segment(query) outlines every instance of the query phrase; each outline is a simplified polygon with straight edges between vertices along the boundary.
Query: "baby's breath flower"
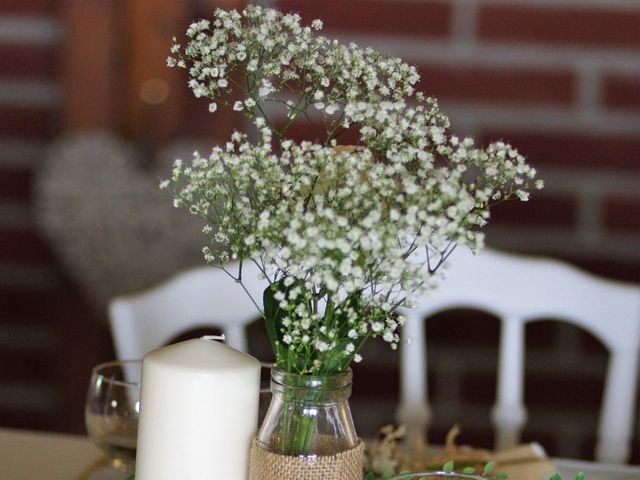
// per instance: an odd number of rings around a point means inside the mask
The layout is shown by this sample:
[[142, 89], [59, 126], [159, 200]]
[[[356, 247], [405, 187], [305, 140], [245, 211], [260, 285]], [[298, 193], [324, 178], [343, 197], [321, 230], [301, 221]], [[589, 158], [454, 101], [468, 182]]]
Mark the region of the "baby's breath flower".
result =
[[[235, 131], [227, 143], [214, 147], [207, 157], [195, 152], [189, 166], [176, 159], [171, 179], [161, 182], [161, 188], [173, 188], [174, 204], [204, 219], [207, 245], [202, 252], [207, 262], [227, 269], [229, 260], [254, 261], [271, 284], [273, 315], [266, 320], [277, 323], [274, 345], [277, 363], [304, 373], [333, 373], [363, 359], [358, 352], [367, 338], [380, 337], [394, 350], [401, 341], [397, 331], [405, 321], [393, 312], [399, 307], [410, 307], [417, 297], [435, 286], [436, 274], [458, 244], [479, 250], [485, 241], [480, 229], [487, 221], [492, 203], [513, 198], [526, 201], [532, 188], [543, 188], [534, 171], [512, 145], [499, 141], [482, 148], [451, 133], [449, 120], [440, 110], [436, 100], [414, 90], [419, 77], [416, 68], [397, 58], [352, 44], [347, 45], [313, 34], [323, 26], [318, 19], [305, 27], [299, 16], [249, 4], [241, 13], [217, 9], [212, 21], [197, 21], [188, 28], [184, 47], [174, 42], [167, 65], [189, 70], [188, 84], [196, 97], [208, 98], [211, 113], [230, 104], [234, 111], [244, 111], [256, 128], [256, 138]], [[287, 128], [311, 109], [317, 110], [327, 128], [324, 139], [298, 142], [287, 137]], [[357, 147], [339, 146], [336, 139], [342, 129], [351, 128], [358, 134]], [[283, 125], [268, 117], [267, 102], [280, 105], [287, 119]], [[242, 82], [229, 81], [238, 71], [246, 72]]]

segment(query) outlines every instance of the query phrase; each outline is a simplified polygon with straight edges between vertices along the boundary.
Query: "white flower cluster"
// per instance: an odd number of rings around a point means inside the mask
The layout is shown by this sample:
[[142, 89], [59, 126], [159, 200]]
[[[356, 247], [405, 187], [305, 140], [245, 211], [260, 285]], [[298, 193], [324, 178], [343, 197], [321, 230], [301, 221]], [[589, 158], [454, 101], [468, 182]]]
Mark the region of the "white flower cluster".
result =
[[[347, 102], [364, 101], [376, 103], [380, 101], [399, 101], [415, 93], [413, 86], [419, 79], [418, 70], [396, 58], [383, 55], [369, 48], [363, 49], [354, 44], [346, 45], [313, 33], [322, 28], [322, 22], [314, 21], [311, 27], [301, 25], [299, 16], [295, 14], [284, 15], [275, 10], [250, 5], [242, 13], [217, 9], [213, 22], [203, 20], [192, 24], [187, 31], [188, 43], [184, 49], [175, 42], [171, 50], [177, 57], [168, 57], [168, 65], [189, 69], [189, 85], [196, 97], [205, 97], [211, 100], [210, 111], [217, 111], [219, 101], [225, 103], [233, 96], [233, 109], [254, 116], [257, 112], [266, 117], [262, 107], [263, 102], [278, 102], [287, 109], [287, 117], [292, 121], [311, 107], [332, 118], [329, 137], [341, 127], [349, 127], [340, 114]], [[237, 82], [233, 77], [234, 72], [243, 69], [247, 82]], [[291, 91], [297, 94], [295, 99], [290, 98]], [[243, 98], [237, 99], [239, 93], [244, 93]]]
[[[235, 132], [227, 145], [215, 147], [207, 158], [196, 152], [190, 166], [176, 160], [172, 181], [164, 181], [162, 187], [173, 185], [175, 204], [206, 220], [210, 243], [203, 249], [206, 261], [222, 267], [231, 259], [256, 262], [271, 283], [277, 311], [272, 320], [278, 324], [274, 346], [279, 365], [298, 372], [329, 373], [342, 370], [352, 361], [360, 361], [360, 348], [368, 338], [381, 337], [396, 349], [402, 320], [393, 314], [396, 307], [410, 305], [413, 297], [434, 285], [433, 276], [457, 244], [479, 249], [484, 239], [478, 229], [488, 221], [490, 204], [515, 197], [525, 201], [536, 173], [510, 145], [498, 141], [484, 149], [474, 147], [472, 139], [459, 139], [449, 132], [449, 121], [439, 110], [435, 100], [414, 94], [413, 86], [419, 79], [414, 68], [401, 61], [355, 45], [346, 46], [311, 33], [322, 26], [318, 21], [302, 28], [299, 17], [251, 5], [241, 13], [217, 10], [212, 30], [209, 21], [196, 22], [188, 30], [189, 43], [184, 50], [176, 44], [172, 51], [181, 55], [168, 63], [188, 68], [195, 95], [209, 97], [214, 105], [227, 95], [234, 70], [246, 68], [246, 98], [234, 102], [233, 110], [243, 110], [254, 122], [260, 139], [252, 143], [246, 134]], [[293, 142], [285, 136], [291, 120], [311, 107], [323, 111], [328, 132], [323, 143]], [[297, 101], [281, 98], [288, 109], [289, 124], [276, 131], [260, 106], [293, 87], [301, 93]], [[339, 146], [334, 135], [343, 128], [357, 128], [360, 142], [353, 146]]]

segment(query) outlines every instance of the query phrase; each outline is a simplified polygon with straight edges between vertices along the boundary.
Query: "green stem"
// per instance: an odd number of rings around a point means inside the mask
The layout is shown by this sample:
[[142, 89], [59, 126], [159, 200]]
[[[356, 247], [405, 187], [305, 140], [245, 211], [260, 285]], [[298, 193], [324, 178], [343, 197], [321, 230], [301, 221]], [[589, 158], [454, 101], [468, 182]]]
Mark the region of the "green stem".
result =
[[321, 387], [317, 389], [304, 387], [304, 377], [300, 374], [297, 385], [286, 391], [284, 396], [285, 406], [280, 425], [281, 434], [280, 443], [280, 450], [283, 455], [308, 455], [311, 451], [316, 432], [318, 419], [315, 408], [322, 400], [324, 393]]

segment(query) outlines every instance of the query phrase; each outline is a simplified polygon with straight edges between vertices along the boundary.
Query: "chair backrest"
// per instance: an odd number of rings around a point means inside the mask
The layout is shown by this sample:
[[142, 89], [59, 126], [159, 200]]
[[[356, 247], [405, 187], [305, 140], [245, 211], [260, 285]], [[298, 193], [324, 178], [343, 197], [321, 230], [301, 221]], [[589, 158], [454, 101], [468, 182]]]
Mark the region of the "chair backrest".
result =
[[408, 319], [403, 330], [404, 340], [411, 339], [411, 344], [403, 346], [401, 354], [401, 395], [398, 420], [408, 426], [413, 437], [425, 432], [430, 422], [431, 412], [427, 397], [427, 373], [424, 319], [442, 311], [458, 308], [468, 308], [486, 312], [500, 318], [501, 324], [496, 400], [492, 413], [492, 419], [496, 432], [496, 449], [517, 444], [527, 416], [523, 400], [524, 355], [524, 328], [526, 323], [538, 319], [551, 318], [569, 322], [590, 332], [608, 349], [610, 354], [598, 426], [598, 437], [595, 454], [596, 460], [624, 464], [629, 456], [634, 413], [640, 334], [640, 288], [597, 278], [559, 261], [524, 257], [485, 250], [474, 256], [468, 250], [460, 248], [451, 255], [450, 264], [440, 287], [424, 297], [414, 309], [400, 312]]
[[[245, 326], [260, 316], [258, 308], [254, 305], [242, 286], [221, 269], [205, 266], [188, 270], [178, 274], [162, 284], [145, 292], [113, 299], [109, 305], [110, 325], [117, 357], [121, 359], [140, 359], [148, 352], [165, 344], [180, 334], [192, 329], [208, 326], [220, 327], [226, 338], [226, 343], [242, 351], [247, 351], [247, 344]], [[262, 304], [263, 291], [268, 285], [267, 281], [259, 278], [260, 270], [251, 262], [247, 262], [243, 265], [242, 282], [258, 305]], [[238, 268], [231, 264], [227, 270], [235, 273]]]

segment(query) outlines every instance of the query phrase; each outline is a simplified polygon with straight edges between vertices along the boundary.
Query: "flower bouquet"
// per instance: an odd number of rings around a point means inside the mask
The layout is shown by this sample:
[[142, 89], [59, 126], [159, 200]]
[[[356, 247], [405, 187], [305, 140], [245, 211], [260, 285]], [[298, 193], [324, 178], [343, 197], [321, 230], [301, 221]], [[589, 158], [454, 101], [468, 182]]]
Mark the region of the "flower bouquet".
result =
[[[437, 274], [457, 245], [477, 250], [483, 246], [481, 228], [487, 222], [491, 205], [513, 198], [527, 201], [530, 189], [543, 187], [522, 155], [507, 143], [497, 142], [480, 149], [471, 138], [459, 138], [451, 132], [448, 118], [440, 112], [437, 101], [415, 90], [420, 77], [416, 68], [394, 57], [352, 44], [346, 45], [318, 34], [323, 25], [319, 19], [305, 27], [299, 16], [250, 5], [240, 12], [217, 9], [213, 19], [197, 21], [188, 28], [184, 46], [175, 41], [167, 65], [187, 69], [194, 96], [207, 99], [211, 113], [226, 107], [245, 114], [249, 125], [246, 132], [235, 132], [226, 144], [214, 147], [208, 156], [195, 152], [191, 163], [176, 160], [172, 177], [160, 185], [173, 191], [174, 203], [206, 221], [204, 256], [208, 263], [227, 272], [238, 284], [243, 285], [243, 265], [252, 261], [270, 284], [262, 299], [252, 299], [265, 320], [275, 357], [276, 386], [280, 385], [280, 406], [268, 421], [270, 433], [258, 435], [261, 445], [282, 455], [307, 456], [323, 452], [320, 441], [339, 417], [344, 425], [332, 434], [340, 439], [328, 453], [340, 452], [358, 445], [347, 408], [322, 421], [318, 405], [346, 403], [351, 382], [349, 364], [362, 361], [361, 349], [368, 339], [380, 337], [396, 350], [403, 319], [394, 312], [399, 307], [409, 307], [415, 298], [436, 285]], [[304, 122], [323, 126], [321, 133], [300, 141], [289, 128]], [[342, 388], [340, 400], [330, 396]]]

